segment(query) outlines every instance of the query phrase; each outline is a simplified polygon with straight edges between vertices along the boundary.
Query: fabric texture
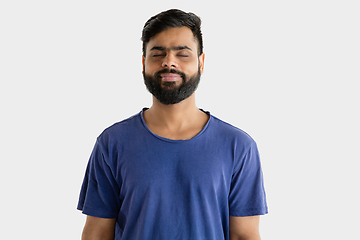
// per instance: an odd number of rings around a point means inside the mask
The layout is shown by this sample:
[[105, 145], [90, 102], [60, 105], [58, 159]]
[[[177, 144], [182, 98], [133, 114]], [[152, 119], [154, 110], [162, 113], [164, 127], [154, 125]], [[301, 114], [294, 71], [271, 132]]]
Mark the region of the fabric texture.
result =
[[144, 108], [141, 112], [106, 129], [97, 139], [88, 164], [79, 198], [78, 209], [87, 215], [103, 218], [117, 218], [115, 240], [178, 239], [216, 240], [229, 239], [229, 216], [243, 216], [262, 215], [267, 213], [267, 207], [261, 167], [256, 143], [250, 136], [241, 130], [226, 123], [211, 115], [207, 124], [199, 134], [190, 140], [174, 140], [163, 138], [152, 133], [147, 127], [142, 115]]

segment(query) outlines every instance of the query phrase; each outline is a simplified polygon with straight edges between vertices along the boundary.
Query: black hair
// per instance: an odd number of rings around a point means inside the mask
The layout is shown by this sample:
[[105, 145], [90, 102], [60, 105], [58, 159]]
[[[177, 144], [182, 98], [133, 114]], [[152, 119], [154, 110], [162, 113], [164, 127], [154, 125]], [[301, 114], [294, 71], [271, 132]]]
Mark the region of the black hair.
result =
[[184, 26], [189, 28], [192, 32], [198, 44], [198, 49], [199, 57], [203, 52], [203, 43], [201, 29], [201, 19], [196, 15], [192, 13], [187, 13], [177, 9], [172, 9], [160, 13], [150, 18], [145, 24], [142, 33], [143, 49], [142, 49], [144, 58], [146, 55], [146, 49], [147, 45], [151, 38], [161, 32], [170, 28], [177, 27], [182, 27]]

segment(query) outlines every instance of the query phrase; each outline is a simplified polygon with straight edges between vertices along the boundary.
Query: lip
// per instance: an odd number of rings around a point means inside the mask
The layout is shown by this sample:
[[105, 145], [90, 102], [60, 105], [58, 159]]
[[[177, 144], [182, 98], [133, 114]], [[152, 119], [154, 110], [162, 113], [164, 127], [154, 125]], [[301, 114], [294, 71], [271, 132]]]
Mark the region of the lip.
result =
[[167, 81], [168, 82], [181, 80], [183, 78], [180, 75], [172, 73], [163, 73], [165, 74], [161, 74], [160, 76], [163, 81]]

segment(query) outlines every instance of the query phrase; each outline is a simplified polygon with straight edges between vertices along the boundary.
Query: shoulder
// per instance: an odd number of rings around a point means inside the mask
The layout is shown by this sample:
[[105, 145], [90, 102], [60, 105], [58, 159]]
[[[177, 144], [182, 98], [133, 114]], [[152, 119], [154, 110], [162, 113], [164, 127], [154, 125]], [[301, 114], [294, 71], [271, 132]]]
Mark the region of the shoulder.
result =
[[248, 133], [241, 129], [216, 117], [212, 115], [212, 127], [214, 132], [218, 137], [222, 138], [231, 139], [231, 140], [241, 144], [249, 146], [250, 145], [255, 144], [255, 141]]
[[128, 138], [135, 135], [139, 131], [142, 124], [141, 116], [141, 112], [121, 121], [117, 122], [103, 130], [103, 131], [98, 137], [98, 141], [102, 142], [113, 141], [117, 139], [121, 139]]
[[217, 148], [220, 148], [225, 151], [230, 151], [231, 157], [233, 161], [233, 172], [239, 171], [243, 165], [245, 161], [252, 164], [257, 164], [258, 160], [258, 154], [257, 145], [255, 141], [248, 133], [241, 129], [216, 117], [212, 116], [211, 129], [209, 137], [216, 143]]

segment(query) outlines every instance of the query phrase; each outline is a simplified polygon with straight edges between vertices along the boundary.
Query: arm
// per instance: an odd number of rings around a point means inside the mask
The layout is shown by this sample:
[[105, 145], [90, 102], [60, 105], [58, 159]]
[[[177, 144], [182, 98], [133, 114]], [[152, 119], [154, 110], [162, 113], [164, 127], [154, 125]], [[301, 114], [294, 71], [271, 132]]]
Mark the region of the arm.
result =
[[230, 217], [229, 222], [230, 240], [261, 240], [259, 230], [259, 224], [260, 216], [252, 216], [248, 217]]
[[114, 240], [115, 234], [115, 229], [116, 219], [110, 219], [100, 218], [89, 216], [87, 216], [86, 222], [83, 231], [81, 240]]

